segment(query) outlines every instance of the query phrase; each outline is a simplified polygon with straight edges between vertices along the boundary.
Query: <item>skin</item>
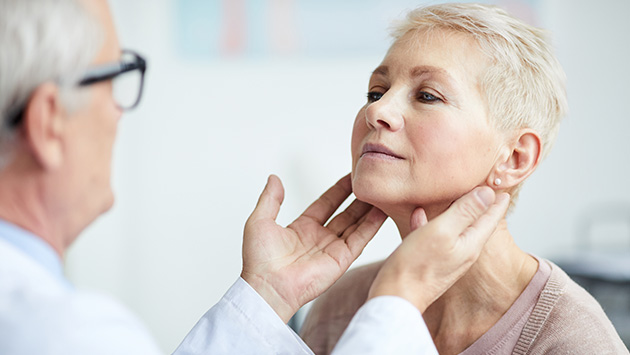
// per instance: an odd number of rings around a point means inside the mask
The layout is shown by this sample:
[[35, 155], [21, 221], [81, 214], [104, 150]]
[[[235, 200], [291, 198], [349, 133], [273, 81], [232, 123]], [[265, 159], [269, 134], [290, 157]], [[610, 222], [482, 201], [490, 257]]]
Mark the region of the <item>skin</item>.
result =
[[[66, 110], [60, 97], [60, 90], [54, 82], [43, 83], [32, 94], [25, 111], [24, 120], [19, 132], [20, 140], [16, 148], [14, 158], [0, 173], [0, 194], [3, 198], [0, 207], [0, 216], [38, 235], [54, 248], [61, 257], [83, 229], [104, 212], [110, 209], [114, 200], [110, 182], [110, 170], [113, 144], [116, 136], [117, 126], [122, 113], [113, 100], [111, 82], [107, 81], [85, 87], [87, 100], [78, 110], [70, 113]], [[102, 26], [105, 34], [102, 48], [93, 60], [92, 66], [120, 59], [120, 48], [107, 2], [98, 0], [87, 0], [82, 3]]]
[[280, 226], [275, 221], [284, 197], [284, 191], [280, 181], [277, 177], [271, 175], [254, 211], [246, 222], [243, 243], [243, 268], [241, 277], [253, 287], [272, 307], [286, 324], [299, 308], [325, 291], [345, 272], [376, 233], [386, 218], [381, 211], [365, 203], [356, 200], [345, 210], [328, 221], [339, 206], [351, 194], [351, 186], [349, 176], [345, 176], [305, 210], [303, 214], [287, 227]]
[[[394, 220], [403, 239], [413, 229], [419, 217], [413, 212], [420, 208], [426, 211], [426, 217], [431, 220], [444, 211], [455, 200], [477, 186], [488, 186], [498, 191], [510, 191], [534, 171], [539, 161], [540, 149], [537, 133], [527, 130], [505, 133], [493, 127], [488, 117], [483, 94], [480, 89], [480, 80], [489, 63], [473, 39], [463, 34], [444, 30], [430, 32], [408, 33], [393, 44], [380, 66], [374, 71], [369, 84], [368, 102], [358, 113], [352, 134], [353, 188], [357, 198], [378, 207]], [[427, 308], [423, 315], [440, 353], [455, 354], [463, 351], [495, 324], [525, 288], [537, 270], [537, 261], [516, 246], [507, 228], [506, 220], [502, 219], [469, 271], [439, 298]], [[503, 181], [499, 187], [492, 183], [498, 177]]]
[[[476, 186], [482, 185], [497, 158], [503, 138], [488, 122], [484, 102], [477, 86], [477, 80], [486, 64], [485, 59], [475, 48], [476, 44], [470, 41], [462, 41], [462, 34], [440, 34], [435, 37], [421, 38], [417, 46], [410, 35], [394, 44], [380, 66], [374, 71], [369, 84], [370, 99], [359, 112], [355, 121], [352, 138], [353, 186], [356, 197], [367, 202], [375, 202], [395, 220], [402, 220], [406, 222], [398, 225], [401, 235], [408, 235], [411, 211], [420, 204], [430, 218], [444, 211], [450, 203]], [[364, 154], [363, 149], [371, 150], [370, 144], [390, 150], [390, 155], [368, 152]], [[450, 48], [442, 44], [445, 40], [458, 45]], [[410, 62], [408, 57], [419, 58]]]
[[[0, 171], [0, 218], [11, 222], [37, 235], [53, 247], [61, 258], [83, 229], [112, 207], [114, 199], [110, 178], [113, 145], [122, 113], [113, 99], [111, 81], [105, 81], [85, 87], [88, 100], [80, 109], [70, 114], [63, 105], [57, 85], [51, 82], [41, 84], [34, 92], [26, 107], [23, 124], [19, 129], [20, 138], [12, 161]], [[245, 229], [243, 278], [268, 302], [285, 322], [304, 304], [328, 288], [349, 266], [355, 260], [386, 218], [382, 212], [358, 200], [329, 222], [330, 217], [351, 192], [349, 177], [344, 178], [287, 228], [277, 225], [274, 220], [283, 197], [283, 189], [278, 178], [272, 175], [255, 211], [248, 221]], [[121, 51], [108, 5], [106, 0], [85, 0], [80, 2], [100, 24], [104, 34], [102, 47], [90, 64], [94, 66], [119, 60]]]
[[[271, 175], [254, 211], [245, 225], [243, 248], [243, 271], [241, 275], [272, 307], [285, 322], [302, 306], [325, 291], [344, 273], [374, 235], [385, 219], [385, 215], [378, 209], [356, 200], [344, 211], [327, 222], [330, 217], [351, 192], [349, 176], [342, 178], [309, 207], [305, 212], [286, 228], [279, 226], [275, 221], [283, 199], [284, 190], [277, 177]], [[423, 209], [417, 209], [414, 213], [418, 218], [418, 223], [413, 226], [414, 230], [385, 262], [372, 286], [369, 298], [386, 295], [402, 297], [413, 304], [422, 312], [470, 268], [507, 209], [509, 198], [504, 192], [495, 198], [495, 193], [487, 187], [479, 187], [459, 199], [441, 216], [427, 223]]]
[[[63, 104], [58, 86], [51, 82], [41, 84], [34, 92], [26, 107], [23, 124], [19, 129], [20, 138], [12, 161], [0, 171], [0, 218], [10, 221], [40, 237], [54, 248], [61, 257], [85, 227], [111, 208], [114, 198], [110, 180], [113, 145], [122, 113], [113, 99], [111, 81], [104, 81], [84, 88], [89, 98], [79, 110], [69, 114]], [[285, 322], [303, 305], [327, 289], [355, 260], [386, 218], [382, 212], [358, 200], [330, 221], [330, 217], [351, 192], [350, 179], [346, 177], [328, 191], [287, 228], [277, 225], [275, 221], [284, 193], [279, 179], [272, 175], [255, 211], [245, 226], [243, 277], [274, 309]], [[107, 0], [85, 0], [80, 2], [102, 26], [104, 37], [102, 47], [90, 64], [94, 66], [119, 60], [121, 52]]]
[[394, 295], [405, 298], [415, 305], [421, 313], [425, 313], [426, 309], [464, 274], [476, 260], [488, 238], [494, 231], [506, 211], [509, 201], [509, 195], [503, 192], [495, 197], [493, 191], [487, 187], [478, 187], [458, 200], [441, 215], [428, 222], [423, 209], [417, 209], [413, 214], [418, 226], [412, 223], [413, 232], [405, 238], [401, 244], [388, 258], [379, 271], [369, 290], [368, 299], [384, 295]]
[[[0, 171], [0, 217], [30, 231], [51, 245], [61, 257], [83, 229], [112, 206], [114, 199], [110, 181], [112, 150], [122, 113], [113, 100], [111, 82], [105, 81], [85, 88], [88, 98], [80, 110], [69, 113], [63, 105], [58, 87], [52, 82], [42, 83], [31, 95], [19, 131], [19, 139], [12, 161]], [[283, 227], [274, 223], [285, 193], [278, 178], [272, 175], [245, 227], [243, 246], [243, 277], [265, 300], [285, 322], [303, 305], [323, 292], [334, 283], [360, 254], [387, 217], [379, 210], [364, 202], [355, 201], [343, 212], [333, 217], [334, 212], [353, 191], [350, 177], [343, 178], [326, 192], [289, 226]], [[466, 195], [449, 216], [420, 228], [421, 222], [414, 226], [415, 231], [394, 255], [387, 272], [379, 278], [373, 295], [386, 294], [402, 296], [423, 309], [465, 271], [476, 257], [507, 206], [505, 197], [495, 200], [493, 191], [486, 191], [482, 204], [477, 194]], [[120, 48], [107, 2], [103, 0], [86, 0], [81, 2], [105, 30], [102, 48], [90, 64], [95, 65], [116, 61], [120, 58]], [[427, 245], [436, 245], [436, 238], [443, 242], [444, 233], [435, 232], [455, 223], [460, 227], [450, 230], [451, 240], [460, 252], [438, 254], [420, 266], [405, 261], [415, 258], [413, 251]], [[432, 286], [422, 293], [409, 295], [401, 286], [418, 277]], [[457, 242], [459, 236], [465, 236], [462, 243]]]

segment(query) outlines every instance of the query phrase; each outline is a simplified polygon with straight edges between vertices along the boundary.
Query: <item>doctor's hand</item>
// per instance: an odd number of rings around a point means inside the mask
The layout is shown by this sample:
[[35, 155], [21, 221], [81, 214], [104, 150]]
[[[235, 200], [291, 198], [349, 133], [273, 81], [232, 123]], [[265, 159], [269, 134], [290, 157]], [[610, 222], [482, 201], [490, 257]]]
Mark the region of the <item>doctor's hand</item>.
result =
[[411, 216], [412, 231], [384, 263], [371, 286], [368, 299], [383, 295], [394, 295], [407, 299], [422, 312], [438, 298], [460, 278], [465, 274], [478, 258], [486, 242], [495, 230], [499, 222], [504, 216], [509, 204], [509, 194], [503, 193], [496, 196], [490, 187], [478, 187], [456, 201], [442, 214], [427, 223], [426, 215], [420, 207]]
[[344, 211], [325, 224], [341, 204], [351, 194], [351, 182], [348, 174], [340, 180], [304, 211], [295, 221], [285, 228], [275, 223], [284, 195], [284, 190], [278, 177], [271, 175], [256, 207], [245, 225], [243, 245], [243, 268], [241, 277], [255, 289], [286, 323], [299, 308], [325, 291], [342, 275], [359, 255], [378, 230], [386, 218], [385, 214], [372, 206], [356, 200]]

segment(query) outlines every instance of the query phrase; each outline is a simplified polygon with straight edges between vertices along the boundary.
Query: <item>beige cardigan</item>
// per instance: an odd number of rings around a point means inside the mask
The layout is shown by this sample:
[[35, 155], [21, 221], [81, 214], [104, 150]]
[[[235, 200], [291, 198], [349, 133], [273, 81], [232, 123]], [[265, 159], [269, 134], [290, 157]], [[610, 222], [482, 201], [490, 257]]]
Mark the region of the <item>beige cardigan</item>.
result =
[[[512, 354], [630, 354], [623, 343], [602, 309], [595, 299], [566, 275], [560, 268], [551, 262], [545, 261], [551, 265], [551, 274], [537, 302], [522, 331]], [[375, 263], [352, 270], [345, 275], [329, 290], [315, 302], [301, 330], [301, 336], [317, 355], [329, 354], [356, 311], [366, 301], [369, 288], [382, 263]]]

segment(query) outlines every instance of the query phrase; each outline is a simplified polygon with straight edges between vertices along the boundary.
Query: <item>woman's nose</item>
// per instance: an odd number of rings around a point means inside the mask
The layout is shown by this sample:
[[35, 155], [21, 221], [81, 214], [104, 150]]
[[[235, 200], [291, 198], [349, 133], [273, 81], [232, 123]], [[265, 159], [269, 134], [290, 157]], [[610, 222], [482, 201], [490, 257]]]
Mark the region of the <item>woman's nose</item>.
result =
[[394, 93], [387, 92], [379, 100], [369, 104], [365, 111], [367, 124], [374, 129], [385, 129], [391, 131], [398, 131], [404, 126], [404, 122], [402, 104]]

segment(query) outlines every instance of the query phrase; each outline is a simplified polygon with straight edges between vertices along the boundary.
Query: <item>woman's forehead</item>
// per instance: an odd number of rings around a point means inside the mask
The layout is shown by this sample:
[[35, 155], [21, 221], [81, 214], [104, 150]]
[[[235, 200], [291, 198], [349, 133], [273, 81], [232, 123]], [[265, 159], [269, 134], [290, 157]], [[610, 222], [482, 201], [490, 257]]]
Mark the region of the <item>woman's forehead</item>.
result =
[[[473, 74], [486, 68], [489, 62], [476, 40], [470, 35], [458, 31], [438, 29], [420, 30], [410, 31], [393, 43], [379, 67], [387, 67], [386, 74], [393, 75], [396, 70], [401, 71], [406, 75], [413, 76], [417, 74], [418, 68], [431, 69], [432, 72], [440, 74], [449, 74], [453, 77], [457, 74]], [[385, 70], [379, 69], [374, 73], [383, 74]]]

